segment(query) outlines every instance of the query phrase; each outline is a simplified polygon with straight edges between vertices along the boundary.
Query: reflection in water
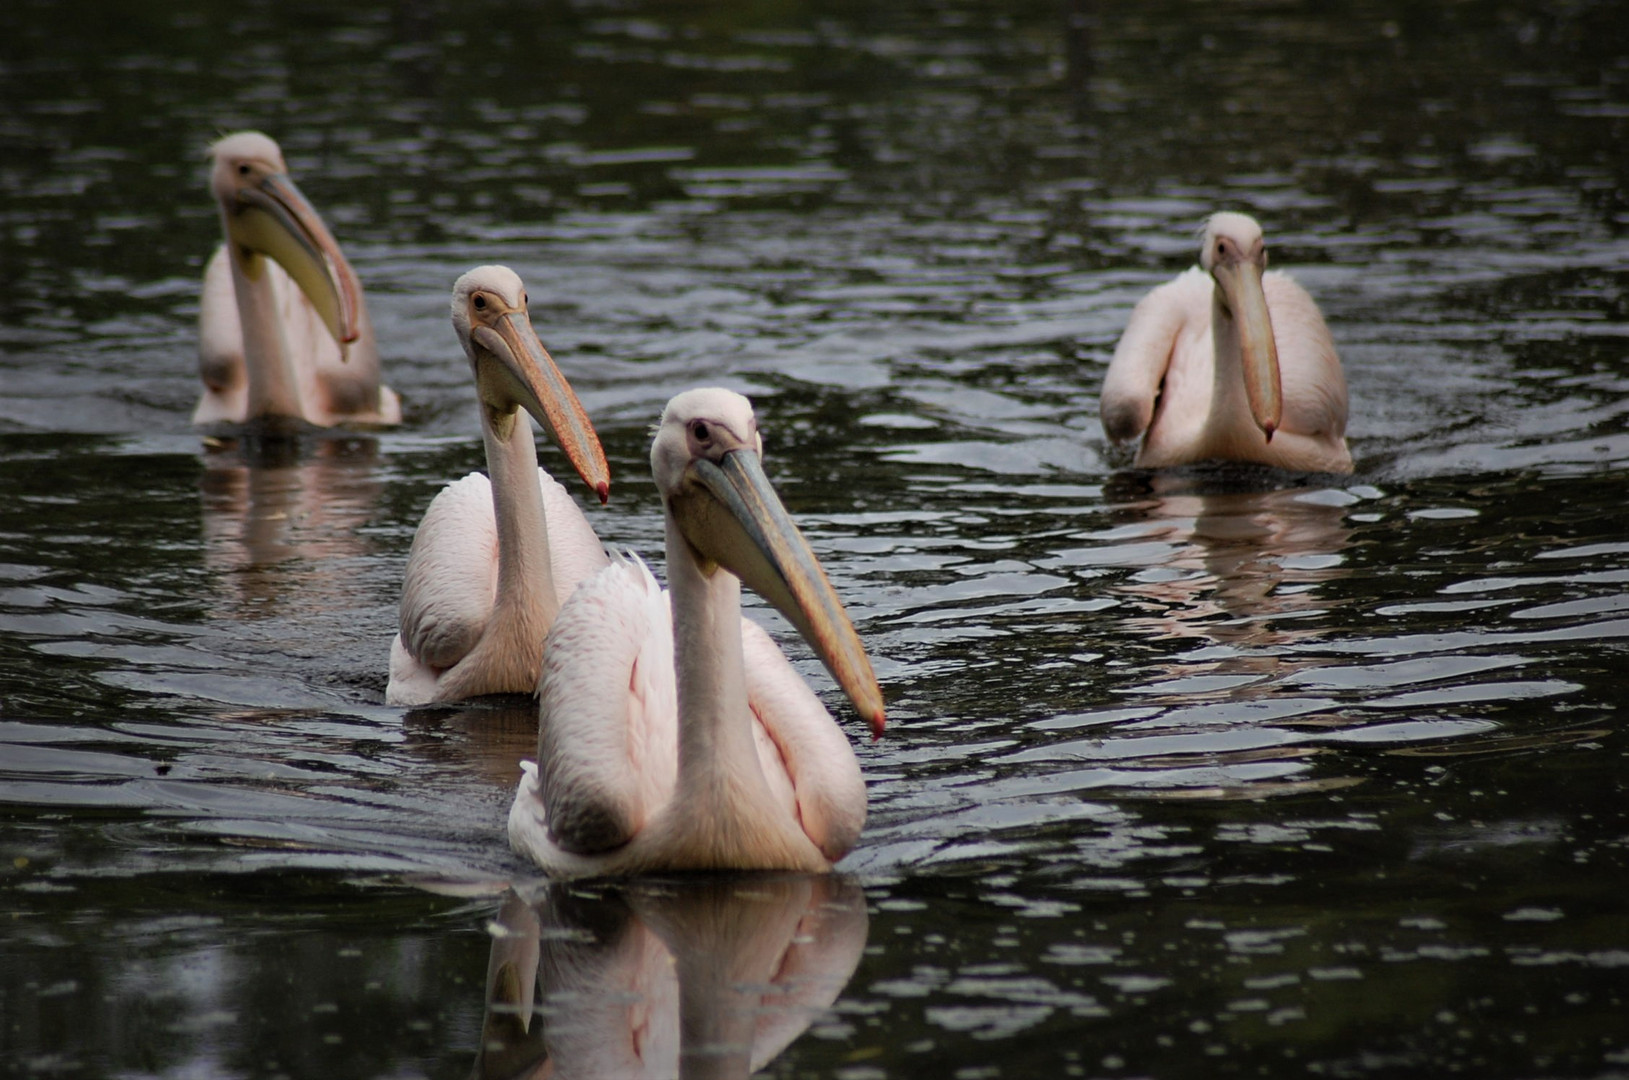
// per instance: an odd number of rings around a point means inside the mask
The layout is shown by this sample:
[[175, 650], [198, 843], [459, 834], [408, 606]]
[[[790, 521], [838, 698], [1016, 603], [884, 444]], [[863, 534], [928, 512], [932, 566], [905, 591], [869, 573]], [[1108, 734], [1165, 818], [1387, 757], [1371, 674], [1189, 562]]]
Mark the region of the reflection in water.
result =
[[201, 484], [206, 565], [232, 600], [236, 617], [259, 618], [298, 601], [297, 596], [319, 597], [329, 610], [346, 594], [347, 559], [368, 555], [372, 546], [361, 530], [374, 516], [383, 486], [377, 469], [378, 445], [374, 438], [324, 438], [305, 443], [293, 438], [244, 438], [212, 440]]
[[[437, 297], [461, 270], [499, 254], [548, 298], [556, 351], [585, 360], [583, 394], [621, 477], [639, 478], [649, 419], [678, 388], [716, 380], [753, 390], [776, 416], [775, 476], [830, 525], [820, 554], [881, 650], [899, 737], [860, 747], [874, 811], [858, 856], [875, 904], [864, 966], [842, 994], [843, 1027], [820, 1020], [767, 1068], [774, 1074], [906, 1077], [1245, 1074], [1605, 1076], [1629, 1070], [1623, 1007], [1629, 952], [1626, 520], [1629, 154], [1616, 153], [1629, 110], [1622, 9], [1602, 0], [1330, 5], [650, 3], [509, 5], [502, 33], [480, 34], [450, 5], [351, 4], [313, 25], [309, 4], [116, 5], [92, 0], [69, 35], [41, 2], [0, 4], [8, 75], [0, 328], [0, 974], [6, 1067], [87, 1075], [455, 1076], [470, 1071], [482, 1002], [447, 986], [479, 977], [491, 943], [466, 932], [468, 903], [413, 898], [399, 874], [516, 870], [501, 831], [530, 724], [488, 766], [477, 715], [424, 723], [379, 706], [406, 544], [426, 497], [469, 459], [468, 402]], [[381, 436], [387, 485], [363, 541], [320, 522], [371, 480], [329, 485], [335, 504], [303, 505], [329, 461], [308, 445], [283, 519], [251, 521], [249, 473], [199, 492], [192, 365], [176, 358], [196, 327], [197, 253], [217, 226], [197, 194], [198, 152], [223, 125], [274, 124], [354, 236], [395, 385], [420, 402], [410, 433]], [[1219, 196], [1271, 223], [1342, 342], [1364, 475], [1389, 489], [1343, 518], [1295, 498], [1126, 490], [1104, 462], [1095, 411], [1103, 367], [1137, 297], [1193, 260], [1189, 230]], [[612, 535], [651, 552], [652, 488], [617, 480]], [[1337, 793], [1258, 798], [1307, 777], [1363, 780]], [[1218, 677], [1208, 665], [1248, 661], [1278, 668]], [[261, 535], [300, 555], [256, 563]]]
[[[1122, 477], [1106, 492], [1122, 524], [1099, 537], [1119, 544], [1121, 562], [1141, 565], [1111, 589], [1130, 598], [1123, 626], [1145, 638], [1178, 643], [1178, 654], [1160, 656], [1135, 670], [1136, 683], [1125, 688], [1138, 705], [1121, 716], [1115, 738], [1089, 737], [1026, 748], [1003, 759], [1033, 768], [1045, 760], [1071, 766], [1038, 782], [1045, 787], [1118, 787], [1162, 798], [1210, 799], [1259, 798], [1352, 786], [1358, 779], [1314, 767], [1314, 760], [1329, 758], [1312, 733], [1366, 722], [1331, 696], [1309, 693], [1295, 681], [1320, 660], [1294, 645], [1326, 636], [1328, 603], [1318, 588], [1351, 573], [1342, 556], [1351, 535], [1343, 514], [1358, 496], [1334, 489], [1241, 489], [1235, 481], [1255, 474], [1230, 471], [1200, 481], [1185, 473], [1154, 475], [1141, 492], [1114, 492]], [[1080, 721], [1066, 716], [1047, 722], [1058, 729], [1076, 726]]]
[[536, 697], [519, 694], [502, 694], [479, 697], [454, 704], [412, 708], [402, 714], [402, 728], [413, 751], [462, 776], [479, 780], [483, 787], [505, 796], [505, 810], [521, 775], [520, 760], [537, 758], [538, 704]]
[[1322, 627], [1297, 628], [1292, 621], [1327, 610], [1317, 587], [1344, 575], [1342, 552], [1351, 533], [1343, 518], [1354, 498], [1342, 492], [1298, 490], [1184, 492], [1182, 480], [1156, 475], [1150, 497], [1122, 505], [1121, 516], [1141, 522], [1140, 538], [1170, 545], [1169, 556], [1133, 575], [1116, 590], [1129, 594], [1138, 613], [1125, 620], [1128, 627], [1152, 637], [1201, 638], [1223, 645], [1245, 646], [1281, 645], [1321, 632]]
[[536, 900], [509, 893], [496, 922], [487, 978], [487, 1008], [474, 1077], [747, 1077], [778, 1055], [830, 1006], [852, 976], [865, 945], [869, 919], [860, 887], [835, 876], [753, 876], [646, 881], [591, 889], [545, 886]]

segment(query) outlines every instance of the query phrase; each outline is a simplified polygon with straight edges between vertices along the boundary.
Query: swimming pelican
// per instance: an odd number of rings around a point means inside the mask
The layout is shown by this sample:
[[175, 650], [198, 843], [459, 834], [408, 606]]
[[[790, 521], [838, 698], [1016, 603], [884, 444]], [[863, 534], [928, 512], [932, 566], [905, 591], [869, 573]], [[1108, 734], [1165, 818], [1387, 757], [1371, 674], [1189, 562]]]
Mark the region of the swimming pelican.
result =
[[743, 580], [788, 617], [879, 736], [884, 724], [883, 703], [868, 656], [824, 573], [761, 471], [762, 444], [750, 404], [738, 394], [712, 388], [681, 393], [664, 410], [650, 457], [664, 509], [670, 595], [664, 595], [641, 562], [621, 559], [580, 585], [562, 609], [544, 650], [537, 763], [522, 762], [523, 774], [509, 818], [510, 844], [554, 877], [613, 876], [656, 870], [727, 869], [827, 870], [854, 845], [866, 814], [866, 794], [856, 757], [843, 733], [766, 633], [739, 614]]
[[211, 189], [218, 203], [226, 240], [206, 265], [200, 303], [200, 373], [205, 387], [192, 419], [196, 425], [288, 417], [324, 427], [346, 421], [377, 424], [400, 423], [401, 411], [398, 395], [380, 383], [380, 367], [373, 329], [358, 280], [324, 223], [289, 177], [278, 144], [259, 132], [240, 132], [223, 137], [212, 146]]
[[1264, 273], [1268, 258], [1259, 224], [1244, 214], [1224, 212], [1211, 215], [1204, 229], [1199, 266], [1156, 288], [1138, 303], [1117, 346], [1103, 385], [1099, 407], [1104, 430], [1115, 442], [1143, 437], [1134, 464], [1152, 469], [1212, 459], [1248, 461], [1296, 471], [1350, 473], [1353, 463], [1344, 438], [1348, 393], [1333, 341], [1315, 302], [1296, 282], [1280, 272]]
[[485, 266], [467, 272], [453, 285], [452, 322], [473, 370], [490, 479], [475, 472], [445, 487], [427, 508], [409, 552], [399, 612], [400, 631], [392, 644], [387, 702], [408, 706], [499, 693], [533, 693], [537, 686], [542, 643], [562, 603], [577, 583], [608, 563], [596, 534], [567, 492], [539, 467], [530, 424], [518, 414], [522, 408], [534, 416], [603, 503], [609, 495], [609, 471], [600, 443], [578, 399], [532, 330], [522, 280], [505, 266]]

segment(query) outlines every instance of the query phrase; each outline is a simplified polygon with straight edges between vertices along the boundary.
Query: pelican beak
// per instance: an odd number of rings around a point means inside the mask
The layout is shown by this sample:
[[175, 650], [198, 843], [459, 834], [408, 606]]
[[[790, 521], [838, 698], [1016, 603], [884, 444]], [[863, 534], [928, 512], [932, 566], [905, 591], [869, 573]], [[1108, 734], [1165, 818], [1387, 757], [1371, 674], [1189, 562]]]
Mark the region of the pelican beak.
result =
[[703, 555], [734, 574], [784, 614], [814, 650], [876, 736], [880, 737], [885, 725], [884, 703], [872, 666], [855, 629], [812, 550], [778, 498], [763, 471], [759, 455], [750, 448], [737, 448], [726, 453], [717, 464], [703, 457], [690, 465], [691, 490], [670, 500], [674, 517], [687, 540]]
[[1247, 399], [1255, 422], [1270, 442], [1281, 421], [1282, 397], [1276, 345], [1262, 281], [1262, 267], [1253, 260], [1244, 259], [1219, 263], [1212, 268], [1212, 274], [1232, 315], [1240, 346]]
[[318, 214], [286, 174], [273, 173], [262, 176], [257, 183], [237, 189], [235, 207], [227, 216], [227, 226], [232, 242], [254, 253], [270, 257], [280, 264], [306, 295], [338, 343], [347, 344], [360, 337], [361, 288], [356, 275]]
[[537, 420], [603, 505], [608, 500], [610, 475], [604, 451], [582, 404], [534, 331], [524, 307], [501, 315], [492, 326], [477, 326], [471, 330], [471, 339], [499, 361], [505, 375], [507, 393]]

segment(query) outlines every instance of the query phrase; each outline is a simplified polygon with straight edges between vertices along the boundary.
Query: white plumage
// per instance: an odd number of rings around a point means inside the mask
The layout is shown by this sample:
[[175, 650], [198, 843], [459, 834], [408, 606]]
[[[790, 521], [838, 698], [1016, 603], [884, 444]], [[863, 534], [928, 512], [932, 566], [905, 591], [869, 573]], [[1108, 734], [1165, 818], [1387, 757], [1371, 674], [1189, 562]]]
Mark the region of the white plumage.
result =
[[295, 419], [323, 427], [343, 422], [394, 424], [402, 419], [396, 393], [382, 385], [375, 335], [359, 282], [325, 225], [288, 176], [278, 144], [259, 132], [241, 132], [221, 138], [212, 147], [211, 189], [219, 208], [225, 240], [208, 262], [203, 279], [199, 319], [199, 365], [204, 388], [192, 419], [197, 424], [236, 423], [267, 419]]
[[1331, 335], [1314, 300], [1286, 274], [1265, 271], [1267, 256], [1259, 224], [1243, 214], [1217, 213], [1206, 222], [1199, 265], [1152, 291], [1136, 305], [1105, 376], [1099, 404], [1104, 430], [1116, 442], [1142, 438], [1135, 461], [1139, 467], [1160, 468], [1211, 459], [1247, 461], [1298, 471], [1351, 472], [1352, 460], [1346, 444], [1347, 388]]
[[572, 877], [673, 869], [827, 869], [856, 843], [865, 815], [865, 786], [847, 737], [766, 633], [740, 614], [740, 574], [795, 624], [879, 734], [883, 723], [881, 698], [862, 646], [813, 556], [762, 477], [755, 420], [744, 397], [714, 389], [679, 395], [666, 409], [651, 455], [664, 504], [671, 593], [663, 593], [641, 561], [621, 558], [582, 584], [563, 607], [546, 644], [540, 687], [538, 764], [527, 763], [508, 822], [512, 845], [553, 876]]
[[561, 604], [579, 582], [607, 564], [600, 542], [571, 496], [539, 466], [530, 424], [519, 414], [522, 407], [536, 417], [603, 501], [608, 491], [608, 471], [600, 445], [578, 401], [531, 329], [521, 280], [505, 267], [482, 267], [459, 278], [453, 293], [453, 320], [475, 376], [490, 477], [474, 473], [447, 486], [427, 508], [409, 553], [399, 612], [399, 632], [392, 646], [387, 700], [396, 705], [456, 700], [491, 693], [530, 693], [535, 690], [543, 641]]

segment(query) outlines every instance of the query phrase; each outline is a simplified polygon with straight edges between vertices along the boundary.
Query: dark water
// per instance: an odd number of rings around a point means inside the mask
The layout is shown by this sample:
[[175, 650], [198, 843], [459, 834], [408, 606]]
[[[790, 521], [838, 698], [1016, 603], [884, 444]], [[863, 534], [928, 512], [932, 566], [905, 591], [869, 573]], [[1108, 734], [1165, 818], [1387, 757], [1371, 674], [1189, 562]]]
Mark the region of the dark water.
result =
[[[627, 1075], [604, 1057], [638, 1041], [672, 1073], [685, 1032], [689, 1074], [844, 1077], [1629, 1075], [1629, 528], [1629, 24], [1614, 4], [745, 3], [68, 5], [12, 0], [0, 10], [0, 1056], [7, 1074], [134, 1077]], [[648, 426], [672, 392], [722, 382], [754, 396], [780, 484], [876, 656], [894, 727], [875, 745], [846, 711], [871, 788], [871, 820], [843, 876], [546, 890], [508, 853], [501, 826], [533, 722], [522, 707], [406, 712], [381, 705], [400, 571], [420, 512], [441, 483], [481, 464], [472, 398], [445, 313], [451, 280], [491, 260], [522, 272], [538, 327], [594, 416], [616, 472], [611, 506], [589, 512], [603, 538], [660, 560], [660, 523], [644, 460]], [[1355, 477], [1317, 479], [1207, 470], [1149, 477], [1104, 444], [1095, 411], [1102, 369], [1136, 296], [1189, 263], [1198, 219], [1219, 206], [1249, 209], [1328, 315], [1352, 385]], [[309, 440], [282, 456], [193, 432], [196, 281], [217, 233], [201, 153], [214, 134], [249, 125], [272, 132], [369, 287], [388, 377], [408, 405], [399, 431]], [[836, 693], [783, 623], [771, 624], [831, 703]]]

